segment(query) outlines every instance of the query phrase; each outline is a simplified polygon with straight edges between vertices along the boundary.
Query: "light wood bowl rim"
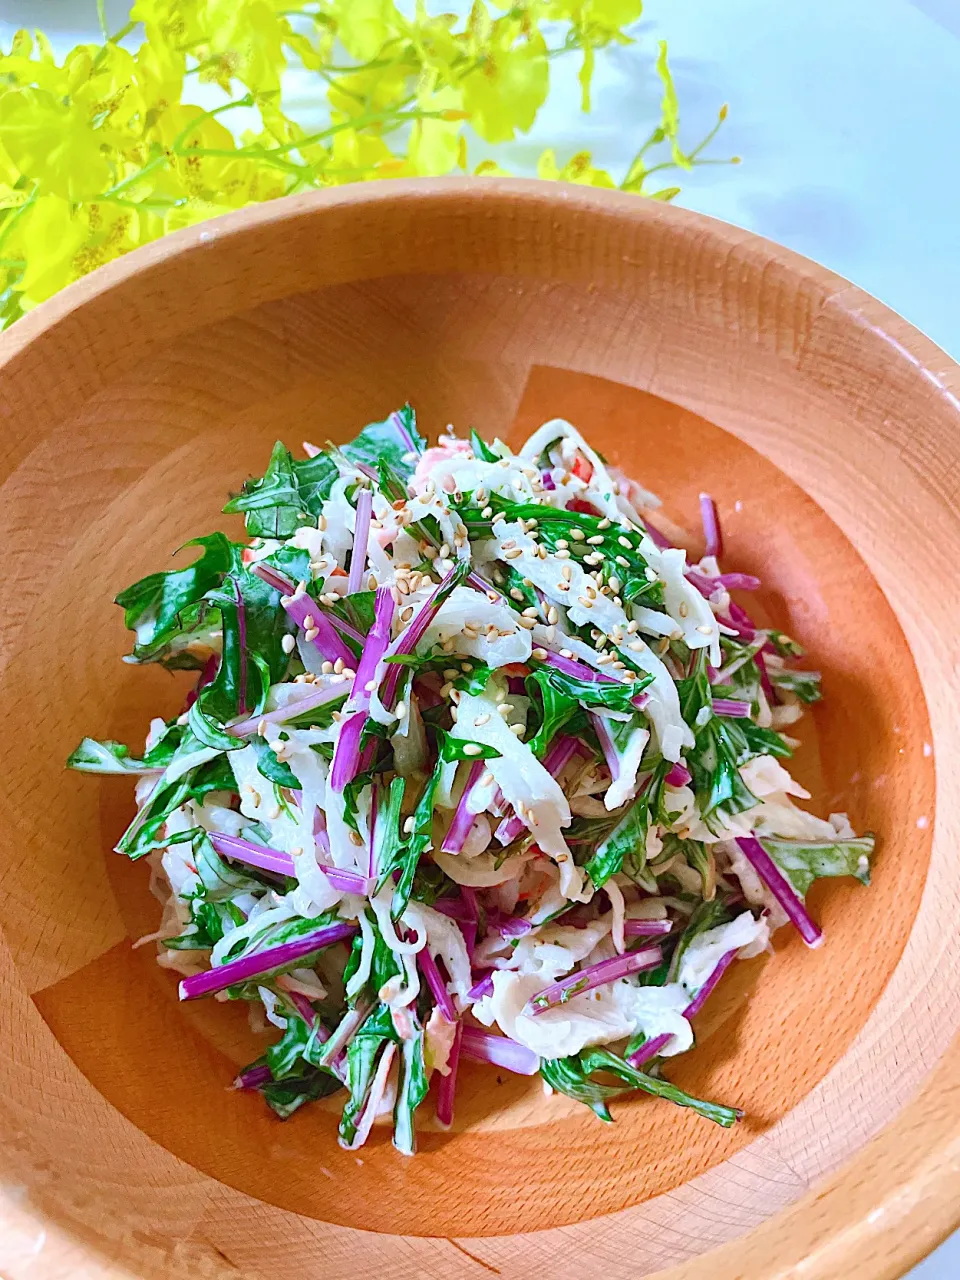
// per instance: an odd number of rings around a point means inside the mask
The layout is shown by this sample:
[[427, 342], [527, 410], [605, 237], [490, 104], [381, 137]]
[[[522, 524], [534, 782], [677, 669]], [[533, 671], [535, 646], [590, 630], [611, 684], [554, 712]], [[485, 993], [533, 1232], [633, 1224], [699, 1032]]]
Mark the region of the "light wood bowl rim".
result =
[[[834, 1175], [747, 1235], [657, 1274], [664, 1280], [834, 1280], [838, 1277], [895, 1280], [960, 1225], [960, 1036], [926, 1079], [921, 1093]], [[41, 346], [70, 315], [87, 310], [119, 284], [148, 273], [172, 257], [200, 253], [212, 232], [218, 241], [242, 235], [252, 228], [319, 217], [330, 208], [379, 202], [412, 202], [427, 196], [468, 204], [505, 200], [549, 207], [560, 204], [640, 223], [666, 222], [699, 229], [731, 250], [750, 241], [783, 269], [841, 298], [844, 310], [855, 313], [866, 307], [897, 340], [890, 361], [906, 360], [928, 375], [955, 407], [960, 389], [960, 366], [917, 329], [840, 276], [786, 248], [727, 223], [688, 210], [616, 192], [523, 179], [444, 178], [365, 183], [255, 205], [173, 233], [112, 262], [57, 293], [0, 336], [0, 375], [34, 342]], [[65, 1244], [50, 1239], [43, 1253], [45, 1275], [69, 1275]], [[91, 1280], [122, 1274], [105, 1258], [89, 1253], [83, 1273]], [[0, 1235], [14, 1208], [22, 1225], [24, 1208], [4, 1188], [0, 1194]]]

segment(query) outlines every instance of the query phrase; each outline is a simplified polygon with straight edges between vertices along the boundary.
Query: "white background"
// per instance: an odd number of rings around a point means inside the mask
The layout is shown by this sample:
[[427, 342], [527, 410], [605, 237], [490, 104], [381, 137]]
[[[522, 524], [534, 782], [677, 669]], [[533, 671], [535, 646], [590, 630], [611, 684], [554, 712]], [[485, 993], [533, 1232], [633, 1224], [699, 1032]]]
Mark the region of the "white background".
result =
[[[579, 116], [575, 60], [566, 71], [554, 63], [554, 91], [532, 135], [506, 148], [508, 166], [526, 173], [545, 144], [556, 147], [561, 162], [576, 150], [593, 148], [597, 162], [620, 174], [649, 128], [659, 94], [650, 54], [657, 38], [668, 38], [681, 103], [686, 141], [694, 142], [710, 127], [720, 102], [729, 101], [731, 114], [712, 154], [743, 156], [740, 168], [710, 167], [683, 176], [681, 203], [759, 232], [817, 260], [871, 291], [960, 359], [960, 163], [960, 0], [666, 0], [649, 0], [637, 47], [613, 50], [600, 61], [591, 118]], [[95, 0], [0, 0], [0, 39], [7, 43], [14, 25], [41, 26], [61, 44], [97, 37]], [[911, 1280], [953, 1280], [960, 1275], [960, 1238], [953, 1238], [911, 1274]], [[120, 26], [126, 8], [121, 0], [106, 5], [112, 22]], [[466, 5], [448, 0], [443, 9], [463, 10]]]

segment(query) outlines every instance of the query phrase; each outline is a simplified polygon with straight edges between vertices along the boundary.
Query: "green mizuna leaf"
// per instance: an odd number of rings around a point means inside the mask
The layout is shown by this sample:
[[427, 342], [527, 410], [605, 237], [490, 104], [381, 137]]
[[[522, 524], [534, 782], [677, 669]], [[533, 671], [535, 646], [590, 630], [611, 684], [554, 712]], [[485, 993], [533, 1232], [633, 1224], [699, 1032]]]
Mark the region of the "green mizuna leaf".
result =
[[870, 860], [874, 852], [875, 838], [871, 833], [860, 837], [819, 842], [782, 839], [767, 836], [761, 837], [761, 844], [800, 895], [804, 896], [815, 879], [827, 877], [854, 877], [867, 886], [870, 882]]

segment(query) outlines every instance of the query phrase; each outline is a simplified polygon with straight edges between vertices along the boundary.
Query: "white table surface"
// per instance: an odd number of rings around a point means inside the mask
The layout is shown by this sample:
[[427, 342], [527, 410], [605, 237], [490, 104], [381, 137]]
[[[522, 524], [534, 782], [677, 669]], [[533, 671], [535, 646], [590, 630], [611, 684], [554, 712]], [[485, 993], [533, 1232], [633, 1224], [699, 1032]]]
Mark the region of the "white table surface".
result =
[[[554, 93], [531, 135], [505, 148], [507, 163], [519, 173], [529, 172], [542, 146], [555, 145], [561, 160], [577, 149], [592, 148], [598, 163], [621, 173], [648, 127], [659, 92], [649, 51], [656, 38], [669, 39], [687, 140], [696, 140], [709, 128], [720, 102], [729, 101], [731, 113], [713, 154], [741, 154], [740, 168], [708, 167], [683, 176], [681, 203], [763, 234], [827, 265], [872, 292], [960, 359], [960, 146], [960, 0], [649, 0], [639, 48], [615, 49], [599, 61], [592, 118], [578, 115], [575, 59], [564, 69], [554, 63]], [[97, 38], [95, 0], [0, 0], [0, 39], [6, 44], [15, 25], [42, 26], [59, 46]], [[910, 1274], [910, 1280], [953, 1280], [960, 1275], [960, 1235], [952, 1238]], [[108, 15], [119, 25], [126, 8], [122, 0], [107, 0]], [[463, 11], [467, 5], [447, 0], [442, 9]]]

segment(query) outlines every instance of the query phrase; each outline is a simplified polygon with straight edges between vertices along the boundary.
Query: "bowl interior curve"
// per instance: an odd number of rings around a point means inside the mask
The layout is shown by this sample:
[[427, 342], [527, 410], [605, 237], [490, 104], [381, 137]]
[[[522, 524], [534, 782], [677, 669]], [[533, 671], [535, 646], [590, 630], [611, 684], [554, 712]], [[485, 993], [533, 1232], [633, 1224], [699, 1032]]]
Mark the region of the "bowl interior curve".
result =
[[[497, 1237], [584, 1222], [662, 1198], [750, 1151], [777, 1152], [777, 1173], [753, 1199], [748, 1226], [780, 1208], [857, 1144], [858, 1136], [818, 1133], [819, 1152], [810, 1157], [812, 1123], [790, 1121], [818, 1096], [822, 1114], [865, 1087], [863, 1137], [888, 1117], [879, 1081], [843, 1074], [902, 959], [921, 904], [934, 830], [933, 732], [912, 646], [861, 553], [854, 521], [843, 532], [800, 482], [815, 456], [829, 463], [831, 423], [803, 384], [783, 319], [774, 340], [743, 323], [751, 292], [705, 233], [712, 265], [683, 305], [683, 277], [650, 285], [663, 260], [641, 264], [642, 285], [601, 278], [575, 261], [562, 279], [518, 261], [420, 264], [414, 272], [385, 269], [246, 304], [143, 347], [20, 448], [3, 488], [14, 584], [26, 585], [0, 693], [6, 734], [19, 745], [3, 778], [0, 926], [12, 959], [11, 979], [41, 1018], [29, 1037], [71, 1072], [71, 1089], [98, 1102], [75, 1116], [69, 1146], [94, 1146], [103, 1099], [138, 1132], [143, 1151], [163, 1149], [202, 1179], [318, 1223], [406, 1236]], [[157, 928], [159, 909], [147, 889], [148, 870], [108, 852], [133, 810], [127, 781], [63, 774], [63, 757], [85, 733], [140, 744], [150, 716], [177, 711], [187, 679], [119, 663], [127, 641], [112, 596], [190, 537], [219, 527], [238, 535], [240, 522], [219, 512], [227, 493], [263, 467], [273, 441], [342, 440], [407, 399], [429, 436], [451, 424], [518, 441], [549, 416], [569, 417], [612, 462], [662, 495], [669, 518], [696, 533], [697, 493], [706, 488], [717, 498], [726, 541], [725, 567], [758, 574], [765, 587], [748, 605], [801, 642], [824, 677], [824, 702], [802, 722], [796, 771], [820, 814], [840, 810], [879, 836], [873, 887], [825, 882], [810, 897], [827, 939], [816, 953], [782, 931], [773, 956], [737, 967], [697, 1025], [698, 1048], [666, 1073], [689, 1091], [744, 1107], [748, 1119], [730, 1133], [652, 1099], [620, 1104], [613, 1128], [533, 1082], [476, 1066], [464, 1071], [453, 1134], [422, 1125], [419, 1158], [405, 1162], [382, 1134], [357, 1156], [337, 1148], [335, 1111], [319, 1105], [281, 1125], [255, 1099], [227, 1088], [237, 1066], [262, 1051], [241, 1007], [210, 1002], [179, 1006], [174, 976], [156, 967], [152, 943], [133, 951], [131, 941]], [[667, 1225], [641, 1259], [670, 1262], [696, 1250]], [[839, 472], [857, 419], [827, 392], [837, 416]], [[723, 290], [739, 287], [740, 333], [730, 323]], [[119, 1187], [126, 1156], [97, 1152]], [[55, 1130], [53, 1115], [25, 1157], [31, 1161]], [[482, 209], [462, 224], [469, 238]]]

